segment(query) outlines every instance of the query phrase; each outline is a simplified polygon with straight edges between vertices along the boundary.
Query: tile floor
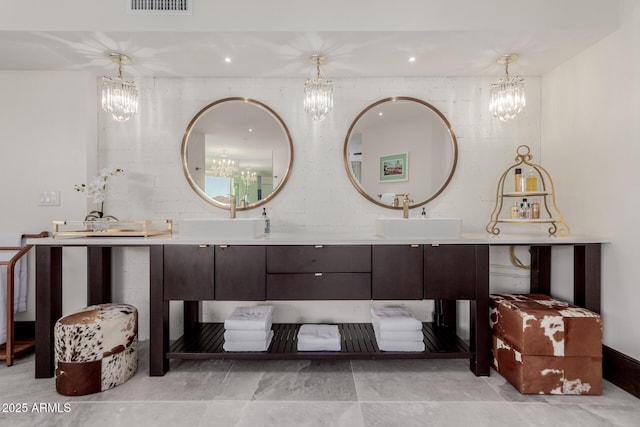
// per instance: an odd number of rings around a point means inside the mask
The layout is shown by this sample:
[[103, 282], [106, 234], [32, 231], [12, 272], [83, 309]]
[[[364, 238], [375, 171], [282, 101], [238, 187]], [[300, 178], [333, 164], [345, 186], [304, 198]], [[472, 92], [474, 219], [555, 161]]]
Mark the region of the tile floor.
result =
[[[148, 377], [147, 342], [140, 345], [138, 373], [123, 385], [101, 393], [78, 397], [66, 397], [55, 393], [55, 379], [34, 379], [34, 355], [18, 359], [13, 367], [0, 366], [0, 426], [148, 426], [245, 426], [256, 427], [343, 426], [348, 427], [375, 426], [637, 426], [640, 422], [640, 400], [605, 381], [602, 396], [560, 396], [522, 395], [494, 371], [490, 377], [476, 377], [468, 370], [468, 360], [337, 361], [172, 361], [171, 370], [163, 377]], [[24, 408], [27, 413], [16, 413], [17, 408]]]

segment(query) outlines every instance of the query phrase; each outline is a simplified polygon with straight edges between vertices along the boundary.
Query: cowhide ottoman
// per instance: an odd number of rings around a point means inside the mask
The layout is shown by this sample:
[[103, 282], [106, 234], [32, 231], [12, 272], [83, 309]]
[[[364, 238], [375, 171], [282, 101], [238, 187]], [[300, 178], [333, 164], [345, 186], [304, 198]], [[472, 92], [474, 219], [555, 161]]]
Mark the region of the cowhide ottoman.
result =
[[123, 383], [133, 376], [137, 369], [138, 315], [136, 308], [130, 305], [113, 303], [90, 306], [75, 313], [63, 317], [56, 322], [54, 330], [55, 337], [56, 389], [58, 393], [68, 396], [79, 396], [107, 390]]
[[589, 310], [543, 295], [536, 294], [522, 295], [500, 294], [491, 296], [490, 300], [493, 337], [493, 364], [495, 369], [522, 393], [529, 394], [576, 394], [599, 395], [602, 391], [602, 324], [600, 315]]

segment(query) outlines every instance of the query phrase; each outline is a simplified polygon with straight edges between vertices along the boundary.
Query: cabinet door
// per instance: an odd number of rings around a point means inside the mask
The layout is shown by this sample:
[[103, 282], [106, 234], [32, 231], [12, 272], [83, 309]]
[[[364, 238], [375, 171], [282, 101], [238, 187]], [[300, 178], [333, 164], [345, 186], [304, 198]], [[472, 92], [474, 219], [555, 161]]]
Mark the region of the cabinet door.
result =
[[422, 299], [424, 286], [423, 277], [423, 245], [374, 245], [372, 251], [372, 299], [387, 299], [391, 300], [398, 299], [406, 300], [411, 299]]
[[164, 245], [164, 300], [184, 300], [188, 301], [205, 300], [213, 300], [214, 296], [214, 247], [207, 245]]
[[266, 261], [265, 256], [265, 246], [243, 246], [228, 245], [224, 246], [215, 246], [215, 300], [261, 301], [265, 300]]
[[477, 269], [476, 260], [476, 245], [425, 245], [424, 252], [424, 293], [426, 299], [465, 300], [475, 299], [475, 289]]

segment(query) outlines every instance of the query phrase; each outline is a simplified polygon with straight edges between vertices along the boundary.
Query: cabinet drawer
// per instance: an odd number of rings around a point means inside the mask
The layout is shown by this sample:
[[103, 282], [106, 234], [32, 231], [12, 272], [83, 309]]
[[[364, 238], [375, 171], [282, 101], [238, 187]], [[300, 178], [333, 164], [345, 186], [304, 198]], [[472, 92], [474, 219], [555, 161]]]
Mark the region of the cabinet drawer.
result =
[[371, 299], [371, 273], [322, 273], [310, 274], [300, 273], [298, 274], [267, 274], [267, 300], [314, 300]]
[[326, 273], [331, 272], [350, 273], [371, 272], [371, 247], [367, 245], [304, 245], [300, 246], [267, 246], [267, 273], [314, 273], [319, 272]]
[[207, 245], [164, 245], [164, 300], [184, 300], [189, 301], [214, 299], [214, 247]]

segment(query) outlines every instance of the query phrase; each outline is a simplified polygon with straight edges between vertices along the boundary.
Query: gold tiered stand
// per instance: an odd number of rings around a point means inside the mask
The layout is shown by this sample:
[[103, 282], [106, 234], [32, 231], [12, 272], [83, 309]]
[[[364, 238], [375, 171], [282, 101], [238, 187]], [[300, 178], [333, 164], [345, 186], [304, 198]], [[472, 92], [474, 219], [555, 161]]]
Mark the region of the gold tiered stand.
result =
[[[517, 149], [516, 163], [504, 171], [499, 180], [496, 193], [496, 203], [486, 228], [487, 232], [497, 236], [501, 231], [497, 224], [503, 223], [520, 224], [550, 224], [548, 230], [549, 236], [556, 236], [565, 237], [569, 235], [570, 230], [556, 204], [554, 184], [548, 172], [541, 166], [531, 162], [533, 157], [528, 146], [520, 145]], [[529, 198], [532, 197], [539, 197], [543, 200], [540, 204], [540, 218], [534, 219], [509, 218], [508, 206], [505, 210], [505, 199], [514, 198]], [[525, 169], [531, 169], [535, 171], [541, 191], [535, 191], [505, 192], [505, 185], [510, 175], [514, 176], [517, 167], [521, 167], [524, 174]]]

